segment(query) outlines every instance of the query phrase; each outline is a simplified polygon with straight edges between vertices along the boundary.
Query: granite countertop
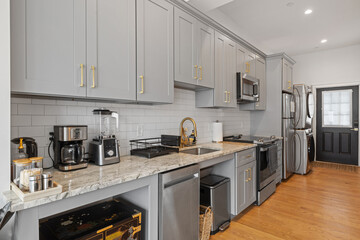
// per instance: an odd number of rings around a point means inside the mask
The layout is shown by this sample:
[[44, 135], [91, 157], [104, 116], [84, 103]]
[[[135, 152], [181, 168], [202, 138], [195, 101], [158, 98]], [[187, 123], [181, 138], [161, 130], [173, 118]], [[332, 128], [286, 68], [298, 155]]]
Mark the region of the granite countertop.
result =
[[54, 180], [63, 186], [62, 193], [47, 197], [27, 202], [22, 202], [15, 193], [10, 190], [3, 193], [3, 197], [8, 201], [12, 201], [11, 211], [17, 211], [33, 207], [60, 200], [122, 183], [157, 174], [163, 172], [175, 169], [180, 167], [202, 162], [208, 160], [237, 152], [255, 147], [255, 144], [239, 143], [234, 143], [229, 142], [225, 143], [216, 143], [200, 144], [195, 147], [205, 147], [220, 150], [218, 151], [202, 155], [194, 155], [182, 153], [175, 153], [150, 159], [142, 157], [132, 156], [122, 156], [120, 163], [101, 167], [91, 164], [86, 169], [70, 172], [61, 172], [55, 169], [51, 170]]

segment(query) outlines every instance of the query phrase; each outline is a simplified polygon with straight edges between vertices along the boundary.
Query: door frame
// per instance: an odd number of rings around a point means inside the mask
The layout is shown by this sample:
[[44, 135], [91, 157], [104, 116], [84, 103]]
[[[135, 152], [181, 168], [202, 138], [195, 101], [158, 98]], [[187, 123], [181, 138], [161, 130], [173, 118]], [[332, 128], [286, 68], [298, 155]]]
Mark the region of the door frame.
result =
[[[356, 81], [356, 82], [349, 83], [329, 84], [312, 85], [312, 91], [314, 98], [314, 103], [316, 107], [317, 99], [317, 89], [326, 88], [341, 87], [345, 87], [358, 86], [360, 92], [360, 82]], [[313, 135], [315, 143], [316, 143], [316, 120], [317, 114], [316, 116], [316, 111], [315, 109], [312, 123], [313, 129]], [[360, 134], [358, 134], [358, 166], [360, 166]], [[359, 110], [360, 108], [360, 96], [359, 98]], [[313, 161], [317, 161], [316, 157], [316, 153], [315, 155], [315, 160]], [[360, 111], [359, 113], [359, 119], [360, 117]], [[317, 146], [315, 144], [315, 150]]]

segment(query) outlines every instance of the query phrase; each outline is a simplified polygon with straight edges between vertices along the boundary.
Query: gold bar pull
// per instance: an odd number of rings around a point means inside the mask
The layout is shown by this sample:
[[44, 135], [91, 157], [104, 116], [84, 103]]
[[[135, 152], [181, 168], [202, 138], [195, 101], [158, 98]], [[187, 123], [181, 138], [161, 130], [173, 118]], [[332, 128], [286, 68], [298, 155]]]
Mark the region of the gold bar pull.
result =
[[141, 91], [138, 93], [143, 94], [144, 92], [144, 76], [142, 75], [140, 76], [141, 84]]
[[194, 65], [195, 71], [195, 75], [194, 79], [197, 79], [198, 77], [198, 65]]
[[246, 180], [244, 181], [248, 182], [249, 177], [248, 176], [248, 169], [244, 172], [246, 172]]
[[227, 103], [227, 91], [223, 92], [225, 93], [225, 101], [223, 102]]
[[104, 228], [97, 231], [97, 235], [98, 234], [107, 230], [113, 228], [113, 225], [109, 225], [111, 226], [108, 226]]
[[92, 84], [91, 88], [95, 88], [95, 66], [92, 65], [91, 67], [92, 71]]
[[228, 92], [228, 100], [229, 98], [228, 102], [231, 103], [231, 96], [230, 98], [231, 94], [230, 96], [231, 92]]
[[81, 72], [81, 80], [80, 87], [83, 87], [84, 85], [84, 78], [83, 80], [84, 74], [83, 75], [84, 71], [83, 73], [84, 70], [84, 64], [80, 64]]
[[246, 64], [246, 68], [245, 72], [248, 73], [250, 72], [250, 65], [247, 61]]
[[199, 80], [202, 80], [202, 66], [199, 66], [200, 74]]

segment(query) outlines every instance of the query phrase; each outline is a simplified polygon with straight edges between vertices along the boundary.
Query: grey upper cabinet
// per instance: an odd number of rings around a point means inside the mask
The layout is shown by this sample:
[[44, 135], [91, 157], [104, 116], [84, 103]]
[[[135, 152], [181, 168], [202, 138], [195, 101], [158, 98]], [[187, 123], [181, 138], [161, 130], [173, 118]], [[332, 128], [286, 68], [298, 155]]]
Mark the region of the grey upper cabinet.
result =
[[52, 0], [11, 0], [11, 73], [12, 77], [11, 84], [11, 92], [30, 94], [53, 95], [85, 97], [86, 95], [86, 24], [85, 1], [63, 0], [64, 1]]
[[105, 1], [87, 0], [87, 96], [91, 98], [98, 98], [130, 100], [136, 100], [136, 91], [135, 87], [136, 83], [136, 75], [135, 28], [135, 1], [131, 0], [109, 0]]
[[245, 61], [245, 73], [249, 74], [251, 76], [256, 77], [256, 55], [250, 51], [248, 51], [246, 52]]
[[283, 69], [282, 80], [283, 82], [282, 87], [283, 91], [292, 92], [293, 92], [293, 64], [291, 63], [285, 59], [283, 59]]
[[176, 8], [175, 7], [174, 16], [174, 32], [175, 40], [174, 38], [175, 56], [175, 81], [184, 83], [193, 84], [193, 85], [197, 84], [198, 78], [198, 72], [197, 49], [197, 20], [190, 15]]
[[236, 107], [236, 101], [234, 100], [236, 88], [236, 46], [234, 42], [227, 37], [215, 31], [215, 87], [214, 102], [215, 106], [228, 107]]
[[174, 32], [175, 37], [174, 41], [175, 45], [175, 80], [177, 85], [186, 86], [184, 83], [196, 88], [197, 86], [210, 88], [214, 88], [214, 30], [196, 19], [189, 14], [179, 9], [175, 8], [174, 19]]
[[137, 100], [140, 101], [166, 103], [172, 103], [174, 98], [173, 47], [173, 32], [173, 5], [164, 0], [138, 0], [137, 3]]
[[236, 57], [236, 71], [239, 72], [244, 73], [246, 68], [246, 63], [245, 65], [246, 59], [247, 50], [243, 47], [241, 45], [237, 44]]
[[267, 96], [266, 75], [266, 70], [265, 59], [262, 58], [258, 56], [256, 56], [256, 77], [259, 81], [259, 101], [255, 103], [255, 110], [266, 110]]

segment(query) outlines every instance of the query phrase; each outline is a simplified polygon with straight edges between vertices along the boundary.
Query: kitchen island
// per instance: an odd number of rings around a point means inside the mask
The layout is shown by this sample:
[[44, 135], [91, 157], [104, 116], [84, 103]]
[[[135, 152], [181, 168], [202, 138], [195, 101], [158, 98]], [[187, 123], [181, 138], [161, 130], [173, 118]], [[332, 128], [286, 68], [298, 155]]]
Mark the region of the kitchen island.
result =
[[150, 159], [134, 156], [127, 156], [121, 157], [120, 163], [101, 167], [90, 164], [87, 169], [71, 172], [61, 172], [57, 170], [51, 170], [55, 181], [62, 185], [63, 189], [62, 193], [48, 197], [26, 202], [22, 202], [13, 191], [4, 192], [3, 195], [7, 201], [11, 201], [11, 211], [16, 212], [15, 227], [14, 233], [15, 239], [38, 239], [39, 219], [45, 218], [66, 211], [115, 196], [120, 196], [145, 209], [146, 211], [145, 228], [147, 239], [157, 239], [158, 219], [158, 174], [164, 172], [175, 169], [194, 164], [199, 164], [201, 168], [217, 164], [234, 158], [234, 153], [246, 150], [257, 146], [253, 144], [237, 143], [210, 143], [196, 146], [198, 146], [219, 150], [214, 152], [202, 155], [193, 155], [180, 152]]

